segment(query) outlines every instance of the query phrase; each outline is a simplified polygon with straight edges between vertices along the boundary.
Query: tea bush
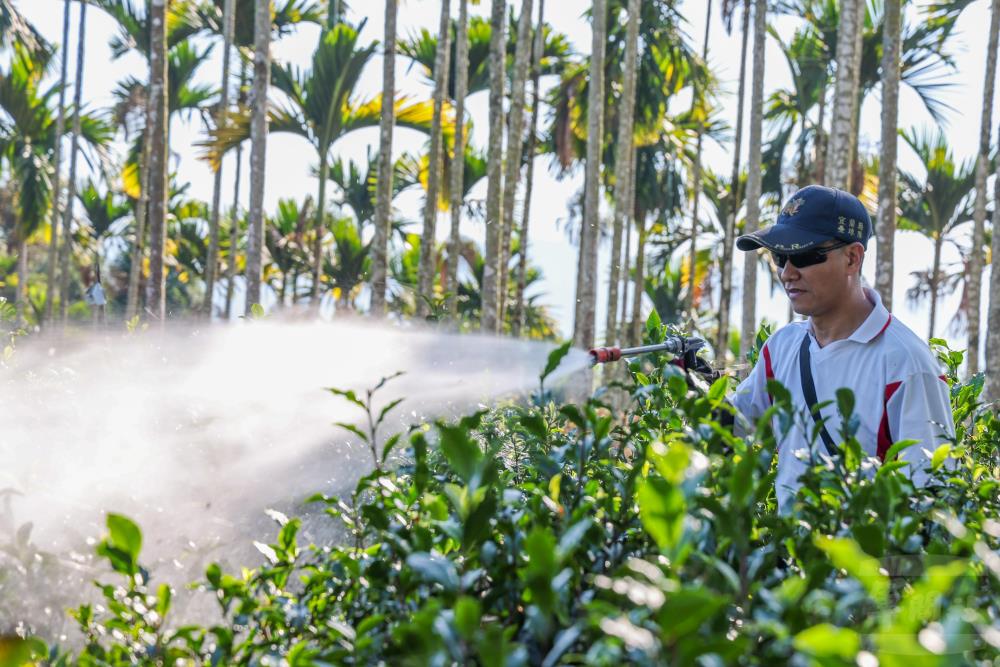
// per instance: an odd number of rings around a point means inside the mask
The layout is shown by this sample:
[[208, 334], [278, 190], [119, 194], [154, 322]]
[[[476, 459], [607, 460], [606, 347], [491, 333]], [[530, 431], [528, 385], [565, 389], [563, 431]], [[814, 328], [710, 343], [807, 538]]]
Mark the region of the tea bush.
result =
[[[172, 590], [152, 582], [141, 564], [142, 533], [127, 517], [108, 515], [108, 534], [97, 549], [119, 579], [100, 585], [104, 603], [72, 611], [86, 641], [75, 654], [30, 638], [0, 649], [41, 663], [95, 665], [213, 665], [454, 664], [507, 665], [606, 664], [891, 666], [1000, 664], [1000, 421], [979, 404], [982, 376], [963, 383], [955, 375], [962, 355], [938, 348], [947, 369], [958, 437], [934, 452], [930, 483], [915, 489], [891, 452], [884, 465], [866, 456], [850, 432], [843, 433], [840, 457], [816, 453], [790, 516], [776, 514], [774, 440], [770, 421], [805, 418], [782, 386], [773, 384], [774, 403], [752, 437], [737, 438], [723, 425], [729, 379], [702, 386], [660, 357], [631, 365], [628, 410], [614, 415], [599, 394], [581, 404], [559, 404], [543, 391], [528, 405], [506, 405], [379, 439], [370, 393], [336, 392], [366, 410], [371, 430], [356, 433], [372, 443], [397, 443], [347, 497], [314, 496], [310, 499], [347, 532], [342, 544], [299, 545], [299, 520], [273, 514], [281, 526], [270, 544], [258, 544], [264, 565], [231, 573], [211, 564], [198, 586], [220, 605], [222, 624], [178, 627], [169, 624]], [[847, 418], [853, 410], [853, 397], [842, 391], [836, 408]], [[665, 330], [654, 320], [646, 331], [651, 340], [662, 339]], [[569, 347], [554, 351], [542, 381]]]

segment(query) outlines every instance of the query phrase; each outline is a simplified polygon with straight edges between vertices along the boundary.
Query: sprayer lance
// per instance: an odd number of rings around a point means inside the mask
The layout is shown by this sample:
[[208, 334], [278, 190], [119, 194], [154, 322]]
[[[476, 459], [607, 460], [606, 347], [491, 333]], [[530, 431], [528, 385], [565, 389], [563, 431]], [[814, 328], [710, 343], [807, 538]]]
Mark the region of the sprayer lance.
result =
[[705, 344], [703, 340], [695, 338], [686, 338], [678, 336], [670, 336], [664, 342], [657, 344], [627, 348], [611, 347], [594, 348], [589, 351], [593, 365], [615, 361], [625, 358], [655, 352], [666, 352], [678, 356], [697, 350]]

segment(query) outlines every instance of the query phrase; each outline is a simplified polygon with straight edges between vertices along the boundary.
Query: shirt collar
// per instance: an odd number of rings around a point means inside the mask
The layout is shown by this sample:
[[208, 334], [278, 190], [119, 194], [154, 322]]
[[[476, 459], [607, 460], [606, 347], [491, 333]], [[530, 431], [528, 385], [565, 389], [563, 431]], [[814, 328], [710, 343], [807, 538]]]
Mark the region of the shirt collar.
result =
[[878, 293], [867, 287], [863, 288], [866, 297], [875, 307], [866, 319], [854, 332], [848, 339], [854, 341], [862, 343], [869, 343], [885, 331], [891, 320], [891, 315], [884, 306]]

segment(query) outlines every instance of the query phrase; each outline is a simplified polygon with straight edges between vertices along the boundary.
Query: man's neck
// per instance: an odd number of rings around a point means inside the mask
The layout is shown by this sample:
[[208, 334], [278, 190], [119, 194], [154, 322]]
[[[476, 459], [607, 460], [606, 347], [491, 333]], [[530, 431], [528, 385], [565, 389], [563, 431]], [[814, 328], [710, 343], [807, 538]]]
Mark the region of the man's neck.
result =
[[851, 292], [851, 297], [846, 300], [835, 309], [821, 315], [815, 315], [810, 318], [813, 333], [820, 348], [832, 342], [850, 337], [871, 313], [875, 306], [865, 295], [863, 290], [860, 286]]

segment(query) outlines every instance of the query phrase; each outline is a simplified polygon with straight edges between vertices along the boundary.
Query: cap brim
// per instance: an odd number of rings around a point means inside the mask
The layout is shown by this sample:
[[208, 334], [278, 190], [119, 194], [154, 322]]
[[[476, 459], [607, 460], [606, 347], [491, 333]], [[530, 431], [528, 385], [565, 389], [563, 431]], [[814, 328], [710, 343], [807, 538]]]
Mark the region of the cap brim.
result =
[[827, 241], [833, 240], [834, 237], [821, 234], [790, 225], [773, 225], [739, 237], [735, 243], [740, 251], [748, 251], [763, 247], [777, 252], [793, 253], [809, 249]]

